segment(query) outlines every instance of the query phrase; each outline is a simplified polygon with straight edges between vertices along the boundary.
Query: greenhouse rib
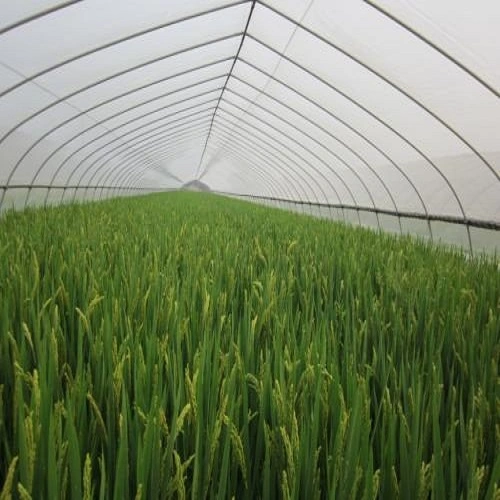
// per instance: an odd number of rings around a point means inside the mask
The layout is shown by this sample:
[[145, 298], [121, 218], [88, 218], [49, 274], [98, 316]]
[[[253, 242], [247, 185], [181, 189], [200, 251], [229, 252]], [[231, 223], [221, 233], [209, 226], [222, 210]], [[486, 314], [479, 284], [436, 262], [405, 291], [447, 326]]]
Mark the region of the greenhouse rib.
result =
[[[332, 182], [326, 178], [324, 174], [302, 156], [294, 151], [288, 151], [288, 147], [283, 141], [271, 136], [267, 135], [265, 140], [260, 136], [265, 134], [255, 125], [226, 109], [219, 107], [220, 111], [229, 115], [237, 121], [230, 123], [236, 127], [240, 127], [241, 123], [248, 127], [259, 134], [254, 137], [260, 143], [264, 143], [289, 161], [296, 165], [299, 171], [304, 175], [308, 173], [293, 156], [297, 158], [310, 166], [313, 171], [334, 191], [339, 200], [338, 193]], [[321, 184], [318, 179], [309, 174], [309, 177], [317, 188], [325, 200], [328, 198]], [[269, 124], [263, 120], [259, 120], [260, 124], [268, 126], [272, 130], [278, 132], [277, 128]], [[355, 204], [356, 200], [348, 187], [344, 184], [344, 186], [352, 198]], [[290, 140], [286, 133], [279, 131], [279, 133]], [[309, 186], [310, 192], [315, 193], [316, 191]], [[343, 182], [338, 174], [336, 176], [341, 182]], [[224, 102], [231, 105], [229, 101], [225, 100]], [[247, 129], [245, 132], [248, 133]]]
[[15, 84], [0, 92], [0, 98], [20, 87], [44, 75], [80, 59], [90, 56], [101, 51], [112, 47], [136, 38], [139, 38], [150, 33], [194, 19], [244, 4], [253, 0], [236, 0], [229, 4], [222, 6], [216, 7], [164, 23], [160, 24], [138, 32], [130, 34], [120, 38], [81, 53], [59, 62], [27, 77]]
[[[224, 41], [240, 36], [240, 33], [234, 33], [226, 35], [198, 44], [158, 57], [154, 58], [133, 66], [129, 67], [114, 74], [97, 80], [68, 94], [63, 97], [58, 97], [55, 102], [50, 103], [41, 109], [31, 114], [26, 118], [11, 128], [0, 137], [0, 145], [11, 135], [23, 125], [35, 117], [40, 115], [55, 106], [90, 89], [119, 77], [157, 62], [186, 53], [211, 44], [215, 44]], [[7, 180], [7, 186], [17, 171], [18, 165], [16, 164], [10, 171]], [[0, 208], [1, 208], [3, 197], [0, 197]]]
[[465, 145], [477, 156], [496, 178], [500, 184], [500, 173], [497, 172], [490, 163], [478, 149], [452, 126], [435, 112], [417, 98], [412, 95], [395, 82], [384, 75], [360, 59], [338, 45], [329, 40], [276, 9], [259, 0], [260, 5], [263, 5], [277, 14], [300, 28], [312, 36], [338, 51], [380, 79], [419, 107], [432, 117], [448, 130]]
[[[396, 211], [398, 210], [397, 205], [393, 196], [386, 184], [376, 171], [366, 160], [366, 159], [353, 148], [340, 138], [302, 113], [296, 110], [285, 102], [273, 96], [253, 85], [234, 75], [233, 78], [259, 92], [271, 100], [281, 105], [294, 113], [327, 135], [331, 137], [362, 162], [377, 178], [390, 199], [393, 206]], [[321, 143], [321, 147], [322, 147], [328, 150], [332, 155], [337, 156], [335, 152], [331, 151], [328, 147]], [[258, 105], [253, 101], [253, 105], [263, 108], [265, 107]], [[308, 134], [307, 134], [308, 137], [313, 137]], [[353, 170], [352, 166], [348, 167]], [[316, 138], [312, 140], [316, 142]], [[237, 94], [241, 97], [241, 94]]]
[[406, 23], [399, 19], [381, 6], [376, 4], [373, 0], [362, 0], [367, 4], [392, 21], [422, 41], [458, 67], [494, 95], [500, 99], [500, 92], [491, 85], [472, 70], [452, 55], [410, 26]]
[[[111, 98], [99, 102], [69, 118], [51, 128], [30, 145], [13, 167], [13, 171], [17, 170], [17, 169], [27, 155], [39, 144], [46, 138], [53, 133], [84, 115], [101, 107], [126, 96], [162, 82], [164, 82], [177, 77], [185, 75], [197, 70], [209, 67], [231, 60], [231, 57], [227, 57], [208, 63], [203, 64], [174, 74], [164, 78], [145, 84], [123, 93], [115, 95]], [[29, 121], [42, 112], [38, 111], [37, 114], [29, 116]], [[59, 101], [59, 103], [64, 102], [67, 98], [66, 96], [63, 101]], [[43, 111], [47, 111], [49, 107], [45, 107]], [[51, 103], [50, 107], [55, 105], [55, 103]]]
[[[181, 123], [187, 118], [198, 117], [204, 113], [210, 113], [206, 116], [209, 116], [215, 105], [215, 99], [195, 106], [183, 108], [182, 112], [189, 111], [199, 107], [207, 103], [211, 103], [214, 105], [187, 114], [175, 119], [154, 127], [124, 141], [115, 146], [111, 149], [101, 154], [86, 167], [80, 175], [81, 179], [97, 164], [101, 162], [97, 169], [98, 172], [106, 166], [106, 161], [111, 161], [115, 159], [115, 152], [137, 138], [146, 136], [147, 134], [154, 133], [172, 125]], [[147, 126], [153, 125], [166, 119], [180, 114], [180, 112], [166, 114], [162, 117], [149, 122], [144, 127], [138, 127], [118, 137], [123, 138], [132, 133], [143, 130]], [[79, 163], [73, 170], [75, 173], [77, 168], [95, 154], [117, 141], [116, 139], [107, 142], [99, 148], [95, 149], [84, 158]], [[120, 167], [117, 164], [112, 170]]]
[[58, 4], [50, 8], [45, 9], [31, 16], [21, 19], [18, 21], [2, 28], [0, 28], [0, 36], [6, 33], [11, 30], [18, 28], [24, 25], [37, 20], [66, 8], [83, 1], [84, 0], [68, 0], [68, 1]]
[[[309, 139], [336, 159], [349, 171], [350, 171], [359, 182], [365, 191], [373, 205], [375, 208], [376, 204], [373, 195], [367, 184], [351, 165], [339, 155], [313, 136], [305, 131], [297, 125], [285, 119], [277, 113], [274, 112], [257, 103], [252, 101], [243, 95], [228, 88], [228, 92], [233, 94], [241, 99], [250, 103], [255, 107], [276, 118]], [[330, 164], [299, 141], [300, 146], [304, 149], [318, 161], [322, 164], [333, 174], [337, 176], [334, 167], [330, 167]], [[294, 112], [299, 116], [306, 119], [304, 115], [299, 112]], [[386, 185], [382, 181], [381, 183], [383, 188], [388, 192]], [[256, 117], [256, 116], [247, 111], [248, 116]], [[394, 202], [393, 198], [389, 193], [389, 198]], [[394, 208], [397, 212], [397, 207], [394, 203]]]
[[[452, 194], [465, 220], [467, 217], [462, 202], [456, 190], [447, 177], [431, 158], [420, 148], [413, 143], [398, 130], [393, 127], [386, 121], [358, 101], [341, 90], [311, 70], [306, 68], [301, 64], [258, 39], [248, 36], [267, 49], [275, 53], [297, 67], [340, 95], [345, 98], [384, 126], [407, 144], [421, 156], [438, 174], [443, 180]], [[472, 249], [472, 242], [469, 229], [467, 225], [468, 238], [469, 240], [469, 248]]]
[[375, 149], [379, 153], [403, 176], [410, 186], [415, 194], [418, 198], [424, 212], [424, 214], [428, 212], [427, 207], [419, 191], [404, 169], [396, 163], [394, 159], [389, 156], [384, 150], [359, 130], [347, 122], [347, 121], [307, 95], [301, 92], [290, 84], [265, 71], [252, 63], [240, 57], [240, 61], [247, 65], [283, 86], [325, 113], [330, 117], [338, 121], [349, 130], [359, 137], [365, 142]]
[[[243, 130], [244, 134], [234, 129], [234, 123], [219, 113], [218, 120], [214, 124], [217, 135], [222, 135], [224, 142], [221, 149], [238, 150], [248, 151], [249, 154], [255, 154], [256, 158], [262, 157], [266, 166], [279, 173], [286, 178], [295, 178], [295, 182], [290, 182], [290, 189], [293, 189], [300, 199], [304, 200], [308, 197], [303, 187], [307, 187], [309, 193], [314, 192], [309, 178], [304, 176], [304, 172], [297, 168], [297, 164], [294, 160], [284, 161], [288, 158], [271, 144], [261, 140], [257, 137], [254, 131]], [[301, 188], [302, 194], [299, 194], [299, 188]], [[214, 134], [214, 142], [217, 136]], [[213, 149], [216, 150], [215, 144]]]

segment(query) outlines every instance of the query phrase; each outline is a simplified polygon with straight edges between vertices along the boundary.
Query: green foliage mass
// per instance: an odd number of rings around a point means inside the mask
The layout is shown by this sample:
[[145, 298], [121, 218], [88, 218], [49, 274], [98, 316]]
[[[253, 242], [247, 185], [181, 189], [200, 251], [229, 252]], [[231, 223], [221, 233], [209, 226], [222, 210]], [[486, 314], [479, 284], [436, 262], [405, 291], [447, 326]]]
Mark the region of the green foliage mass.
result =
[[0, 222], [0, 498], [174, 498], [413, 499], [500, 499], [500, 386], [498, 369], [500, 352], [500, 271], [490, 258], [466, 260], [462, 255], [416, 242], [206, 194], [176, 193], [7, 214]]

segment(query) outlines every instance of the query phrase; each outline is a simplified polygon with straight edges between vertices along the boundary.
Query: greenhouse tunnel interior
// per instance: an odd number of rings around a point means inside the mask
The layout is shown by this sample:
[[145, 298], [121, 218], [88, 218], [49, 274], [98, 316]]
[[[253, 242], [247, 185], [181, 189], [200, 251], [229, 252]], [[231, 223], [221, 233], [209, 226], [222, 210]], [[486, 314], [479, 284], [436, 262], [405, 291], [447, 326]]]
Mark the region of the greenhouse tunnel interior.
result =
[[43, 0], [0, 4], [0, 210], [182, 189], [211, 192], [400, 234], [414, 234], [425, 239], [457, 245], [468, 251], [495, 253], [500, 249], [500, 5], [494, 0], [480, 2], [376, 0], [223, 0], [149, 1]]

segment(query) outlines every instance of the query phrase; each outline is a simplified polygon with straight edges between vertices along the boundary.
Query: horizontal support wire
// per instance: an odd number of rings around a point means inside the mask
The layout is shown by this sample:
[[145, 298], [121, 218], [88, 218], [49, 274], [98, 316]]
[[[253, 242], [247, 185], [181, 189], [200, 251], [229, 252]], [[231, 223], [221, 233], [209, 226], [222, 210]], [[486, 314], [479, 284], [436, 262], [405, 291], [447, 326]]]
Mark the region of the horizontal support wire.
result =
[[[8, 186], [0, 185], [0, 189], [8, 187], [10, 189], [52, 189], [57, 190], [80, 189], [88, 189], [97, 188], [114, 189], [117, 187], [113, 185], [109, 186], [95, 185], [58, 185], [40, 184], [36, 185], [28, 184], [13, 184]], [[173, 190], [169, 188], [161, 188], [157, 187], [139, 187], [129, 188], [127, 189], [144, 190], [154, 190], [158, 191]]]
[[276, 199], [255, 195], [243, 194], [220, 191], [212, 191], [215, 193], [225, 195], [234, 195], [246, 198], [261, 199], [276, 202], [283, 202], [293, 204], [309, 204], [320, 207], [359, 211], [412, 219], [421, 220], [426, 220], [449, 223], [459, 225], [491, 230], [500, 231], [500, 222], [491, 221], [487, 221], [479, 219], [471, 218], [464, 219], [459, 217], [433, 214], [426, 215], [414, 212], [397, 212], [392, 210], [344, 204], [329, 204], [299, 201], [292, 199]]

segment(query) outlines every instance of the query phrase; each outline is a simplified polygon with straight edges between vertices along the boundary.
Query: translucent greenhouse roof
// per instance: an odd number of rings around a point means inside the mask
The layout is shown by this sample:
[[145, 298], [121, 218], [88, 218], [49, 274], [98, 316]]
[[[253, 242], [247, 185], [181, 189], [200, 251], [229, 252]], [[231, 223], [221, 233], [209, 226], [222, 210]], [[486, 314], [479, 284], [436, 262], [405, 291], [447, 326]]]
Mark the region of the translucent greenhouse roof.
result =
[[450, 224], [458, 228], [465, 247], [475, 247], [481, 232], [492, 248], [500, 245], [500, 1], [471, 2], [464, 0], [267, 0], [263, 1], [177, 0], [72, 0], [60, 2], [48, 0], [0, 1], [0, 204], [30, 204], [42, 201], [61, 201], [181, 187], [200, 182], [214, 191], [283, 205], [306, 206], [338, 211], [339, 217], [390, 229], [425, 234], [446, 233]]

